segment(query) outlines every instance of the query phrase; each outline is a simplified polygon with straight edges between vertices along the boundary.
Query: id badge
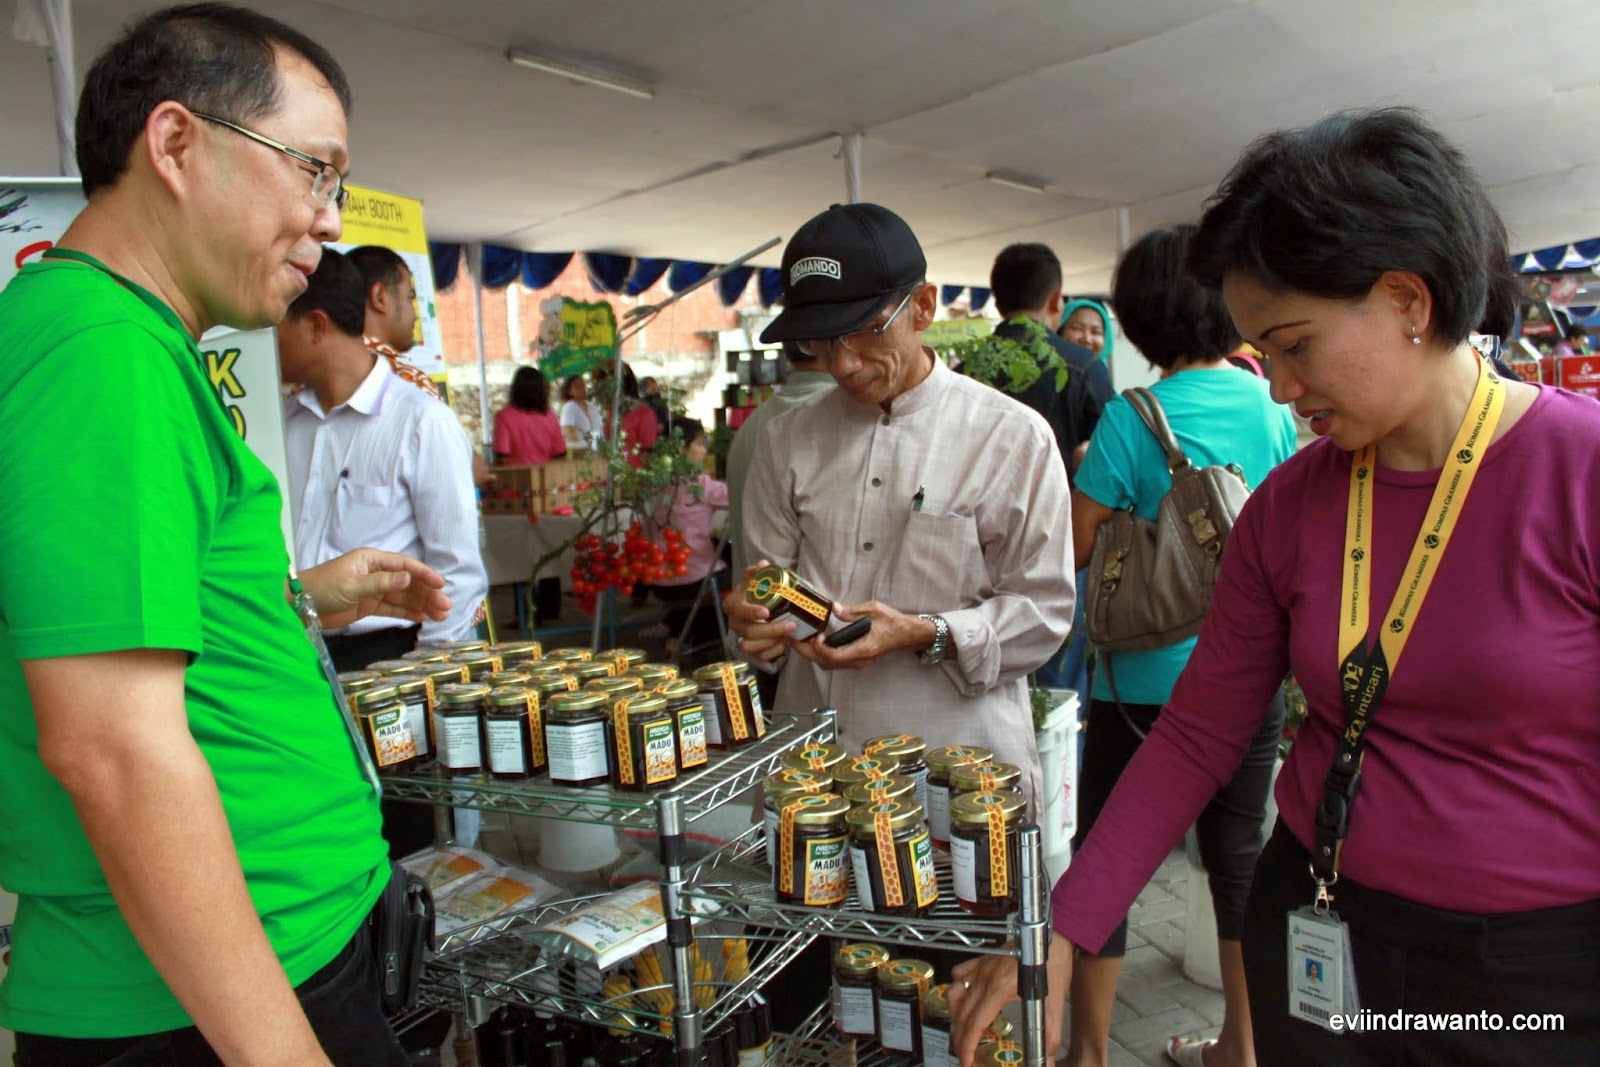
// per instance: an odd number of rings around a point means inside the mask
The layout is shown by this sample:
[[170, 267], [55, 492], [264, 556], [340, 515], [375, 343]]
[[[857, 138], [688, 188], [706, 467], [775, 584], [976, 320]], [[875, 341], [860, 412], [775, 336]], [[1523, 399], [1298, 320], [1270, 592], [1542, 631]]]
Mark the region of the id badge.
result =
[[[1307, 905], [1287, 915], [1287, 954], [1288, 1008], [1290, 1016], [1335, 1032], [1347, 1032], [1356, 1028], [1353, 1023], [1360, 1011], [1348, 928], [1335, 911], [1320, 915]], [[1335, 1015], [1343, 1016], [1341, 1027], [1336, 1031], [1332, 1020]]]

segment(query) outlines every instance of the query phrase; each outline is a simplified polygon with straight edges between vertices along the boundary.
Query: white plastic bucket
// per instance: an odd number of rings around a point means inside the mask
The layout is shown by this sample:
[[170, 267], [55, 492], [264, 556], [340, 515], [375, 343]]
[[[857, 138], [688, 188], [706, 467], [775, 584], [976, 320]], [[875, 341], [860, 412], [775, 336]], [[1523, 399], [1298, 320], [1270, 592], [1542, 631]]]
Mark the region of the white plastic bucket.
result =
[[591, 872], [615, 862], [621, 855], [617, 840], [617, 831], [612, 827], [553, 820], [549, 820], [540, 826], [539, 837], [538, 866], [547, 870], [563, 872]]
[[1041, 828], [1045, 867], [1053, 884], [1070, 864], [1072, 840], [1077, 824], [1078, 759], [1080, 738], [1079, 695], [1071, 689], [1049, 689], [1054, 704], [1043, 726], [1035, 732], [1042, 774], [1040, 793], [1042, 811], [1038, 812], [1037, 821]]

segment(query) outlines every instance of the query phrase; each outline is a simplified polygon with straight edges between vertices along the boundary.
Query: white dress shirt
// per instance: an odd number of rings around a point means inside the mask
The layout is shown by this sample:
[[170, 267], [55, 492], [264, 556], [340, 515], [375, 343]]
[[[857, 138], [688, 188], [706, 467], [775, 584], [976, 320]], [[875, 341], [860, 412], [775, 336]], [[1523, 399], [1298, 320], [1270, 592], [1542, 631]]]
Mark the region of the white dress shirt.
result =
[[[472, 474], [470, 442], [451, 409], [395, 376], [387, 360], [378, 358], [354, 395], [330, 412], [323, 411], [314, 390], [308, 388], [285, 400], [285, 444], [297, 567], [305, 569], [364, 546], [406, 554], [427, 564], [442, 576], [452, 604], [447, 620], [423, 622], [419, 637], [423, 643], [471, 638], [473, 615], [489, 588], [479, 546], [479, 526]], [[405, 620], [370, 616], [338, 632], [353, 634], [406, 625]]]
[[877, 600], [907, 614], [941, 614], [949, 625], [954, 654], [935, 666], [923, 665], [910, 650], [886, 655], [860, 670], [825, 671], [792, 653], [782, 671], [777, 700], [779, 709], [838, 708], [840, 743], [856, 751], [870, 737], [910, 731], [934, 747], [969, 743], [991, 749], [999, 760], [1023, 767], [1027, 792], [1037, 801], [1040, 775], [1026, 676], [1057, 652], [1071, 625], [1074, 598], [1067, 476], [1053, 436], [1041, 416], [995, 389], [954, 373], [935, 358], [928, 378], [893, 401], [889, 415], [836, 389], [776, 417], [761, 431], [744, 489], [744, 555], [792, 568], [843, 605]]
[[569, 447], [575, 450], [594, 448], [605, 433], [605, 416], [598, 406], [591, 401], [581, 404], [574, 400], [568, 400], [562, 407], [560, 415], [560, 423], [563, 428], [572, 427], [578, 431], [578, 441], [569, 443]]

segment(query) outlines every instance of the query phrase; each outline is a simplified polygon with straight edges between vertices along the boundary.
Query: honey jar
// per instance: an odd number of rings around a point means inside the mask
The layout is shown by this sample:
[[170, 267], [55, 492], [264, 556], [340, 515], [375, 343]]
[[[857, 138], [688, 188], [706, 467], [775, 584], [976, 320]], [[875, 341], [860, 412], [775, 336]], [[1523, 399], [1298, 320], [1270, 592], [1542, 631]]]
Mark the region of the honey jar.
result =
[[[677, 780], [676, 724], [667, 709], [666, 699], [659, 694], [639, 694], [626, 692], [610, 696], [606, 753], [610, 766], [610, 781], [615, 789], [630, 791], [651, 791], [669, 786]], [[610, 682], [631, 682], [635, 680], [614, 678]]]
[[905, 800], [915, 801], [915, 786], [911, 779], [898, 775], [893, 775], [882, 778], [877, 778], [854, 784], [845, 788], [843, 795], [853, 808], [858, 806], [886, 801]]
[[[693, 680], [672, 678], [652, 690], [659, 693], [667, 702], [667, 710], [673, 715], [677, 730], [680, 772], [690, 772], [706, 767], [708, 761], [704, 709], [700, 698], [698, 685]], [[633, 676], [639, 677], [637, 668]]]
[[898, 734], [869, 739], [863, 746], [863, 755], [883, 759], [898, 760], [899, 767], [896, 773], [909, 778], [915, 783], [917, 802], [926, 810], [928, 803], [927, 788], [928, 768], [924, 758], [928, 747], [922, 738], [908, 734]]
[[850, 856], [860, 905], [866, 911], [902, 916], [921, 916], [938, 898], [939, 892], [933, 860], [933, 850], [921, 807], [913, 801], [887, 801], [857, 807], [850, 812]]
[[957, 797], [967, 793], [990, 792], [1019, 787], [1022, 777], [1022, 770], [1014, 765], [992, 761], [987, 763], [962, 765], [950, 769], [950, 794], [952, 805]]
[[487, 768], [494, 778], [502, 780], [519, 780], [545, 773], [548, 766], [542, 704], [539, 693], [526, 687], [508, 687], [492, 689], [485, 698], [483, 729]]
[[607, 754], [607, 719], [608, 703], [604, 694], [591, 691], [561, 691], [549, 696], [545, 702], [546, 742], [551, 784], [573, 787], [585, 787], [608, 782], [610, 775]]
[[405, 707], [419, 761], [432, 760], [436, 745], [432, 712], [432, 682], [425, 674], [413, 670], [405, 672], [385, 675], [384, 684], [393, 685], [397, 690], [398, 698]]
[[767, 566], [756, 571], [747, 582], [746, 594], [749, 601], [768, 610], [770, 622], [793, 620], [795, 627], [790, 636], [797, 641], [806, 640], [826, 630], [831, 617], [831, 597], [803, 580], [791, 570], [778, 566]]
[[814, 742], [791, 750], [781, 757], [779, 766], [784, 768], [828, 772], [849, 758], [848, 752], [840, 745], [821, 742]]
[[755, 679], [748, 664], [730, 661], [708, 665], [696, 671], [694, 677], [698, 685], [705, 714], [707, 745], [713, 748], [734, 748], [757, 742], [765, 733], [765, 722]]
[[788, 795], [778, 802], [778, 850], [773, 866], [774, 889], [777, 901], [784, 903], [824, 907], [842, 905], [848, 894], [848, 873], [845, 856], [847, 839], [847, 802], [835, 793]]
[[452, 654], [452, 661], [467, 669], [471, 682], [485, 682], [488, 675], [502, 670], [502, 662], [498, 656], [488, 651], [486, 645], [484, 650]]
[[377, 672], [366, 670], [360, 671], [345, 671], [337, 673], [337, 678], [340, 686], [347, 698], [352, 697], [357, 693], [374, 687], [383, 676]]
[[369, 687], [351, 696], [352, 708], [361, 726], [361, 733], [380, 773], [405, 774], [414, 769], [418, 761], [416, 749], [405, 707], [399, 700], [397, 688], [391, 685]]
[[891, 959], [877, 970], [877, 1025], [879, 1042], [885, 1052], [919, 1063], [923, 1061], [923, 1043], [921, 1031], [921, 1005], [923, 996], [933, 982], [934, 970], [932, 963], [915, 959]]
[[769, 864], [776, 866], [779, 856], [779, 808], [782, 803], [799, 795], [816, 795], [832, 793], [832, 780], [817, 772], [789, 770], [778, 770], [763, 780], [763, 818], [765, 833], [766, 854]]
[[890, 959], [887, 949], [874, 944], [856, 943], [841, 945], [833, 954], [833, 978], [830, 1001], [834, 1026], [840, 1033], [857, 1038], [875, 1038], [877, 1033], [876, 1010], [876, 976], [878, 969]]
[[471, 774], [483, 770], [481, 719], [483, 701], [490, 691], [487, 685], [475, 683], [455, 683], [435, 687], [435, 729], [438, 746], [437, 763], [454, 774]]
[[601, 651], [594, 659], [610, 664], [613, 675], [620, 676], [627, 673], [635, 666], [646, 662], [649, 656], [643, 648], [613, 648]]
[[1019, 832], [1026, 813], [1026, 798], [1017, 790], [963, 794], [951, 802], [951, 858], [955, 894], [961, 907], [977, 917], [996, 918], [1010, 914], [1020, 906], [1020, 867]]
[[542, 644], [537, 641], [516, 641], [490, 645], [487, 650], [499, 656], [505, 669], [515, 669], [514, 665], [542, 659], [543, 655]]
[[950, 770], [957, 766], [991, 762], [994, 756], [990, 750], [973, 746], [947, 746], [930, 750], [924, 759], [928, 766], [927, 809], [930, 832], [936, 847], [948, 849], [950, 828]]

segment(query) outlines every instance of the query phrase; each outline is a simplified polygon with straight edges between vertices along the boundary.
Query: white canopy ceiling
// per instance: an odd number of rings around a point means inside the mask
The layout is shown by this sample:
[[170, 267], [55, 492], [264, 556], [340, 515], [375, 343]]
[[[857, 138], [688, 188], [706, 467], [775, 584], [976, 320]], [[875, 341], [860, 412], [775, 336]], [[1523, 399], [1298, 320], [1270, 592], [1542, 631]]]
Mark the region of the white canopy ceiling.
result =
[[[903, 213], [926, 245], [932, 281], [984, 286], [993, 254], [1012, 240], [1043, 240], [1061, 254], [1071, 291], [1104, 289], [1117, 252], [1119, 208], [1127, 207], [1131, 233], [1193, 217], [1242, 147], [1258, 134], [1346, 107], [1401, 103], [1423, 107], [1475, 160], [1522, 250], [1600, 235], [1600, 78], [1600, 5], [1591, 0], [1509, 4], [1496, 0], [906, 0], [452, 0], [271, 0], [253, 5], [292, 23], [330, 47], [349, 71], [357, 93], [352, 133], [356, 181], [422, 197], [435, 239], [481, 240], [535, 250], [586, 250], [726, 262], [845, 196], [838, 133], [862, 131], [862, 195]], [[0, 37], [0, 174], [53, 174], [57, 160], [43, 50]], [[508, 46], [622, 74], [656, 87], [656, 99], [643, 101], [508, 64]], [[74, 0], [78, 73], [130, 15], [159, 5], [128, 0]], [[1045, 185], [1043, 194], [1002, 187], [984, 179], [993, 170]]]

